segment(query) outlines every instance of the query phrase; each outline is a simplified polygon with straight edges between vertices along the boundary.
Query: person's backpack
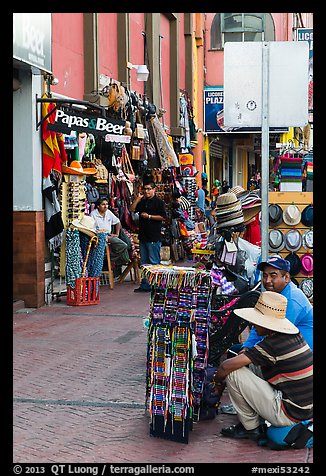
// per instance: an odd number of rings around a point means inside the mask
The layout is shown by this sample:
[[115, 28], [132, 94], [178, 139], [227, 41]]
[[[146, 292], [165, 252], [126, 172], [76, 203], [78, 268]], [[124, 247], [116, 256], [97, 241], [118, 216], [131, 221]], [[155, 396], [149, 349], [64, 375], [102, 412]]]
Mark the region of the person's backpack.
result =
[[306, 420], [289, 426], [281, 427], [269, 426], [266, 431], [267, 445], [270, 449], [277, 450], [282, 450], [291, 448], [295, 449], [312, 448], [313, 446], [313, 422], [310, 420]]

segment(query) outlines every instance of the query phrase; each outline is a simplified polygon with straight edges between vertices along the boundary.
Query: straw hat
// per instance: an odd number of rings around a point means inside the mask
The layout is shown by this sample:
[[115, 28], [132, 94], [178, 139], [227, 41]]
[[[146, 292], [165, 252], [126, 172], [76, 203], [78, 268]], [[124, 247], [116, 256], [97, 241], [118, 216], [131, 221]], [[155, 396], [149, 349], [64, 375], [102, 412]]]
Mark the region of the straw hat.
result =
[[68, 166], [64, 164], [62, 166], [62, 172], [67, 174], [78, 175], [92, 175], [96, 173], [98, 169], [94, 168], [83, 168], [81, 163], [77, 161], [72, 161], [69, 166]]
[[219, 195], [216, 201], [215, 213], [216, 225], [217, 228], [225, 228], [242, 224], [244, 220], [243, 215], [241, 203], [235, 194], [231, 192], [232, 193], [226, 193]]
[[298, 328], [290, 321], [286, 317], [287, 298], [284, 296], [278, 293], [270, 291], [263, 291], [260, 295], [254, 308], [233, 309], [233, 312], [242, 318], [252, 323], [267, 329], [282, 333], [291, 334], [295, 334], [299, 332]]
[[233, 193], [238, 197], [240, 197], [249, 193], [249, 191], [247, 191], [241, 186], [238, 185], [228, 189], [228, 193]]
[[95, 236], [97, 233], [95, 220], [91, 216], [85, 215], [80, 219], [76, 219], [72, 221], [71, 225], [79, 230], [79, 231], [84, 233], [91, 237]]
[[290, 226], [294, 226], [298, 224], [301, 220], [301, 213], [297, 206], [293, 204], [290, 204], [283, 212], [283, 222]]
[[247, 208], [243, 208], [244, 224], [246, 225], [260, 212], [261, 208], [261, 203], [257, 203], [252, 206]]

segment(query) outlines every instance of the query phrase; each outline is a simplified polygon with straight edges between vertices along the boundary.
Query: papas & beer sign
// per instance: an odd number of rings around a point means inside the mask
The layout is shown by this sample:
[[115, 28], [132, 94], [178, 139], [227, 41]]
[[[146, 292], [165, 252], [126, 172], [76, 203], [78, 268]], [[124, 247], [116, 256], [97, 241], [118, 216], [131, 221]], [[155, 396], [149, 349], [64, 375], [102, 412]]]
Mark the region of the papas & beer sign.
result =
[[96, 117], [87, 115], [83, 113], [79, 113], [77, 114], [70, 112], [69, 113], [59, 109], [56, 109], [55, 123], [48, 123], [48, 129], [69, 134], [70, 134], [72, 130], [76, 131], [87, 132], [97, 135], [105, 136], [106, 134], [115, 135], [123, 135], [125, 124], [123, 120], [112, 118], [108, 118], [97, 116]]

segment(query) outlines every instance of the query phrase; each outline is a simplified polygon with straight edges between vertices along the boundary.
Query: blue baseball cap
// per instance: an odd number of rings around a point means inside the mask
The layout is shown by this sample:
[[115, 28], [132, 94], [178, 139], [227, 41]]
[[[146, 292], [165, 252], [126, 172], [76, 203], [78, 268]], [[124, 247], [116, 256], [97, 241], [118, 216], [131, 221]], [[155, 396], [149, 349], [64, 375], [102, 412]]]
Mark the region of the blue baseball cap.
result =
[[269, 257], [266, 261], [262, 262], [261, 262], [257, 265], [257, 269], [262, 270], [267, 265], [274, 267], [274, 268], [290, 272], [290, 263], [289, 261], [277, 256]]

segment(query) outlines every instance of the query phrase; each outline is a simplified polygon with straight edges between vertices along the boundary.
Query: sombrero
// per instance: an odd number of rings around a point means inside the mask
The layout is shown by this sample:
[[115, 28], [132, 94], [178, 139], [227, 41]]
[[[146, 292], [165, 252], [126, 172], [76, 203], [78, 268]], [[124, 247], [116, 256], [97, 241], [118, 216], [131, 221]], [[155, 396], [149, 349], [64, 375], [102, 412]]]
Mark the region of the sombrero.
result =
[[96, 173], [98, 169], [94, 168], [83, 168], [81, 163], [77, 161], [72, 161], [69, 166], [64, 164], [62, 166], [62, 172], [67, 174], [78, 175], [92, 175]]
[[79, 231], [84, 233], [91, 237], [95, 236], [97, 233], [95, 220], [91, 216], [85, 215], [80, 219], [76, 219], [72, 221], [71, 225], [79, 230]]
[[260, 295], [254, 308], [250, 308], [234, 309], [234, 313], [240, 317], [252, 323], [267, 329], [282, 333], [291, 334], [295, 334], [299, 332], [298, 328], [290, 321], [286, 317], [287, 298], [284, 296], [278, 293], [270, 291], [263, 291]]

